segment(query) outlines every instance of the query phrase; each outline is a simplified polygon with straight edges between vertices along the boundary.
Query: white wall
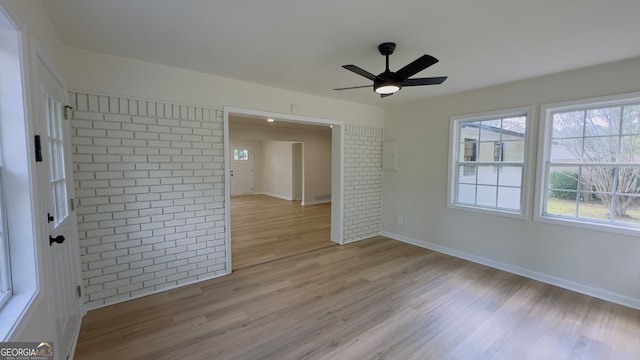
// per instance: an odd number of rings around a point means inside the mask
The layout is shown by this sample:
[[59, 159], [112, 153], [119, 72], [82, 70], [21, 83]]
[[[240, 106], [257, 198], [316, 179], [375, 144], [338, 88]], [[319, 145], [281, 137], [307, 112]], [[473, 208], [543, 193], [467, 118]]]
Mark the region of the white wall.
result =
[[[230, 137], [235, 143], [248, 142], [245, 140], [270, 140], [294, 142], [300, 142], [304, 143], [303, 159], [304, 167], [304, 173], [303, 177], [304, 185], [304, 204], [317, 202], [316, 195], [326, 195], [331, 194], [331, 132], [327, 131], [302, 131], [297, 129], [283, 128], [270, 129], [263, 127], [253, 126], [246, 124], [234, 124], [231, 120], [230, 125]], [[263, 149], [262, 159], [263, 163], [268, 160]], [[267, 191], [264, 182], [262, 186], [262, 191]], [[263, 165], [262, 173], [266, 172], [266, 165]], [[259, 178], [257, 172], [255, 178]]]
[[264, 140], [263, 145], [263, 193], [267, 195], [287, 200], [293, 200], [293, 172], [292, 165], [293, 155], [291, 142]]
[[73, 48], [67, 48], [68, 60], [66, 64], [70, 89], [163, 100], [216, 108], [228, 106], [264, 111], [290, 114], [292, 103], [295, 107], [295, 114], [312, 117], [343, 121], [347, 123], [382, 127], [384, 120], [383, 108], [358, 104], [288, 91], [243, 82], [208, 74], [92, 52]]
[[[640, 91], [640, 58], [556, 74], [389, 108], [385, 112], [385, 140], [398, 140], [398, 172], [384, 172], [382, 227], [384, 234], [497, 266], [640, 308], [640, 241], [638, 237], [582, 229], [457, 210], [447, 209], [446, 204], [450, 116], [533, 105], [539, 110], [539, 104], [636, 91]], [[536, 114], [531, 127], [533, 147], [537, 152], [538, 118]], [[405, 218], [402, 226], [396, 219], [397, 215]], [[529, 188], [529, 196], [535, 189]]]

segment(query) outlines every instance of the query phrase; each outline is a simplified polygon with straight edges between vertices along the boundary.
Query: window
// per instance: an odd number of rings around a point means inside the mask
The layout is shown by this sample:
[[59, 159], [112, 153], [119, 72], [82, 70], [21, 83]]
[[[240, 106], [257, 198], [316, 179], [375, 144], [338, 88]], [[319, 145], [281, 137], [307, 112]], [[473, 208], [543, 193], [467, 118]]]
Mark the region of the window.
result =
[[50, 156], [51, 188], [54, 207], [54, 226], [57, 226], [67, 218], [68, 214], [68, 207], [65, 172], [62, 118], [62, 106], [57, 100], [46, 94], [45, 99], [47, 108], [45, 114], [47, 118], [48, 142]]
[[524, 186], [526, 178], [527, 126], [530, 110], [526, 108], [452, 118], [449, 197], [449, 207], [493, 212], [514, 216], [524, 216]]
[[0, 187], [0, 202], [4, 207], [0, 208], [0, 273], [1, 288], [3, 293], [0, 311], [0, 341], [7, 341], [15, 331], [38, 293], [38, 273], [36, 243], [36, 209], [34, 205], [35, 183], [30, 176], [35, 170], [29, 150], [29, 133], [27, 129], [29, 121], [25, 112], [26, 100], [24, 95], [30, 92], [25, 88], [23, 68], [25, 62], [21, 57], [22, 41], [23, 35], [0, 6]]
[[543, 189], [539, 207], [539, 216], [553, 221], [585, 223], [601, 228], [606, 227], [640, 230], [640, 94], [630, 95], [543, 106], [543, 133], [541, 147], [543, 151], [540, 181]]
[[5, 211], [2, 178], [3, 167], [0, 159], [0, 308], [5, 304], [12, 295], [10, 266], [9, 259], [9, 245], [6, 230]]
[[233, 156], [234, 160], [241, 160], [241, 161], [250, 159], [249, 158], [249, 149], [234, 149], [233, 152]]

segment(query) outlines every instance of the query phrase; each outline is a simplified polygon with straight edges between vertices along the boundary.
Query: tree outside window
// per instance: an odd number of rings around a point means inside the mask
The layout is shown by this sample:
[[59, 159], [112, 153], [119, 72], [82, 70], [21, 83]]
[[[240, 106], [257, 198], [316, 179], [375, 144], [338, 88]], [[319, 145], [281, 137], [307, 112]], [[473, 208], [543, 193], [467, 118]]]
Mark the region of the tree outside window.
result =
[[547, 164], [547, 196], [544, 210], [545, 214], [567, 217], [596, 222], [606, 222], [626, 225], [633, 224], [640, 225], [640, 102], [613, 106], [605, 106], [551, 112], [549, 131], [550, 137]]

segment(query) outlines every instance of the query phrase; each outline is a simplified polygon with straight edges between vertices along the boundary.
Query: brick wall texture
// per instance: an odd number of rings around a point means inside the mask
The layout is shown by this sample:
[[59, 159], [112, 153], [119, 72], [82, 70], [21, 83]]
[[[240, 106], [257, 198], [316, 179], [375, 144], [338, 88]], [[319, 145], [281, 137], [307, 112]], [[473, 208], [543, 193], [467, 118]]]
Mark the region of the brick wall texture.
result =
[[[223, 115], [222, 110], [157, 101], [75, 92], [71, 92], [69, 98], [74, 113], [71, 120], [75, 189], [85, 302], [88, 310], [226, 274], [231, 270], [226, 268], [226, 237], [225, 221]], [[380, 230], [382, 179], [381, 169], [383, 129], [346, 125], [345, 130], [344, 241], [351, 242], [377, 235]]]
[[73, 108], [72, 127], [73, 160], [85, 302], [90, 309], [193, 282], [226, 274], [224, 191], [223, 123], [221, 110], [167, 103], [70, 92], [70, 101]]
[[381, 221], [382, 176], [382, 151], [383, 129], [346, 125], [344, 132], [344, 232], [344, 243], [356, 241], [378, 235], [380, 231]]

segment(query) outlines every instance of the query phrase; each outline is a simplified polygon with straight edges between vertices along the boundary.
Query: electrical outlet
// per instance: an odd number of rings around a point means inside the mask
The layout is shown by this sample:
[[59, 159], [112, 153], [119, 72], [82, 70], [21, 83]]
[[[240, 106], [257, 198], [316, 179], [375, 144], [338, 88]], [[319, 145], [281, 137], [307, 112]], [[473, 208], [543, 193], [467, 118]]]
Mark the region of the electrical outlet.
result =
[[404, 222], [404, 220], [402, 216], [397, 216], [396, 221], [397, 219], [398, 224], [402, 225]]

